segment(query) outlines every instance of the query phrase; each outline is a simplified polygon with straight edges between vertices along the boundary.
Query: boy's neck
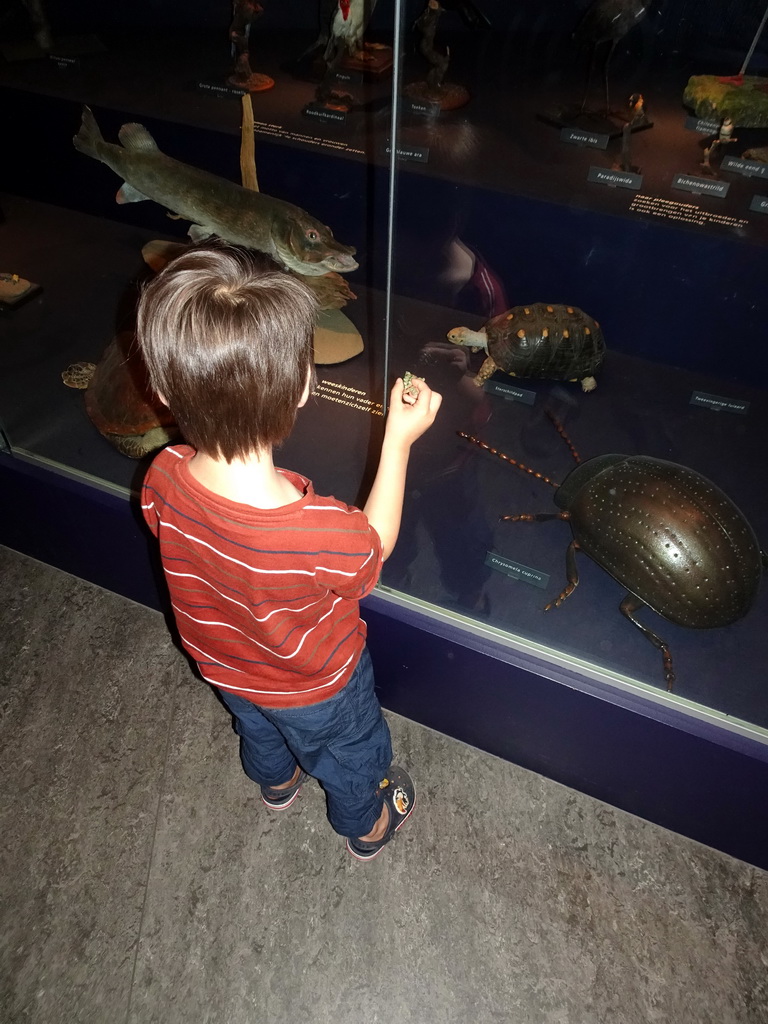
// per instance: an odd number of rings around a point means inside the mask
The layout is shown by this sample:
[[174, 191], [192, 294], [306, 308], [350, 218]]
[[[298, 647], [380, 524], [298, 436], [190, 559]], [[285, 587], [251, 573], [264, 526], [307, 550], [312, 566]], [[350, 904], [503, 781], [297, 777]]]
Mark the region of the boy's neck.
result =
[[271, 447], [260, 450], [241, 459], [235, 459], [229, 463], [197, 451], [189, 463], [190, 471], [195, 479], [207, 489], [218, 495], [235, 502], [263, 509], [274, 509], [297, 501], [303, 496], [292, 483], [274, 468], [272, 451]]

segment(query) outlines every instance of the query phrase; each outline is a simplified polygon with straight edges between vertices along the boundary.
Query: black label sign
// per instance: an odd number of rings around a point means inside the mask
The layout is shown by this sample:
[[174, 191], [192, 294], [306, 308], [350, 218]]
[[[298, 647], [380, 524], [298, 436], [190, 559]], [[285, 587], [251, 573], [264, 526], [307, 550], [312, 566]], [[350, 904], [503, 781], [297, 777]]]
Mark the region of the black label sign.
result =
[[430, 102], [410, 100], [404, 100], [402, 106], [404, 113], [429, 118], [435, 118], [440, 114], [441, 110], [440, 104], [436, 102]]
[[58, 68], [63, 69], [75, 68], [80, 67], [81, 63], [80, 59], [78, 58], [54, 54], [49, 54], [49, 58]]
[[727, 194], [730, 187], [730, 183], [713, 181], [710, 179], [684, 174], [677, 174], [673, 179], [672, 184], [672, 188], [693, 193], [699, 195], [703, 194], [710, 195], [720, 198], [724, 198]]
[[744, 414], [748, 412], [750, 405], [749, 401], [714, 395], [698, 391], [693, 391], [689, 404], [707, 408], [713, 411], [726, 411]]
[[549, 574], [513, 561], [492, 551], [488, 551], [485, 560], [485, 565], [503, 574], [542, 589], [546, 589], [549, 584]]
[[509, 401], [515, 401], [534, 406], [537, 394], [533, 391], [523, 389], [515, 385], [490, 379], [484, 383], [484, 389], [487, 393], [496, 394]]
[[689, 116], [685, 122], [685, 128], [698, 133], [708, 135], [719, 133], [720, 125], [720, 121], [710, 121]]
[[218, 97], [227, 98], [234, 96], [242, 97], [248, 89], [234, 87], [230, 85], [214, 82], [198, 81], [197, 86], [198, 90]]
[[[427, 163], [429, 159], [429, 148], [410, 146], [397, 147], [397, 157], [402, 160], [416, 162]], [[387, 144], [384, 151], [388, 157], [391, 153], [391, 146]]]
[[305, 106], [302, 111], [303, 115], [317, 120], [321, 120], [341, 124], [346, 124], [347, 118], [347, 113], [343, 111], [333, 110], [314, 103], [310, 103]]
[[768, 214], [768, 196], [759, 195], [755, 195], [752, 200], [749, 207], [750, 211], [766, 214]]
[[591, 132], [580, 129], [570, 128], [562, 128], [560, 134], [560, 138], [562, 142], [583, 147], [595, 148], [605, 150], [610, 142], [610, 136], [607, 134]]
[[587, 180], [590, 182], [604, 185], [612, 188], [621, 187], [631, 189], [637, 191], [642, 187], [643, 181], [642, 175], [631, 172], [617, 171], [599, 167], [592, 166], [589, 171]]
[[732, 157], [726, 157], [722, 162], [721, 169], [734, 172], [745, 176], [764, 177], [768, 178], [768, 163], [740, 159]]
[[363, 84], [363, 76], [361, 72], [345, 70], [338, 70], [334, 76], [335, 80], [346, 85], [351, 85], [358, 86]]

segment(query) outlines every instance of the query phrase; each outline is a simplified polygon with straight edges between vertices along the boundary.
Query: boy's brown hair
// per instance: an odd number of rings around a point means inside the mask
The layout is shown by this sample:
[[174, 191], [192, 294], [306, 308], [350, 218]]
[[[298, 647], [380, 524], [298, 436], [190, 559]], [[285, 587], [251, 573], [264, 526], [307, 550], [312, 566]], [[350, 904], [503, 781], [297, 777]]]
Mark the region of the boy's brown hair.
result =
[[136, 315], [138, 338], [153, 388], [164, 396], [185, 440], [197, 450], [228, 462], [283, 441], [290, 433], [307, 380], [314, 385], [313, 332], [317, 307], [314, 295], [305, 284], [265, 254], [222, 243], [194, 247], [171, 261], [143, 290]]

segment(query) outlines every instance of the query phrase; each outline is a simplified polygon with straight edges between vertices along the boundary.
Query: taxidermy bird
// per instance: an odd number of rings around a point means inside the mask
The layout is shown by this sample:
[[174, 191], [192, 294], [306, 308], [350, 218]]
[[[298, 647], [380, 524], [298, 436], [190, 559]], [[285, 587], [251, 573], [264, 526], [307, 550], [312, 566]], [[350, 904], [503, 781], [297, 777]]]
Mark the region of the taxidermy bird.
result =
[[345, 56], [360, 57], [364, 54], [363, 37], [377, 0], [336, 0], [331, 4], [323, 0], [322, 12], [331, 14], [328, 31], [328, 38], [323, 57], [326, 67], [323, 79], [316, 92], [316, 97], [319, 102], [326, 102], [338, 95], [335, 88], [337, 71]]
[[581, 110], [585, 109], [598, 47], [605, 43], [609, 43], [604, 65], [605, 111], [607, 115], [610, 111], [608, 77], [609, 62], [618, 42], [632, 30], [645, 16], [650, 4], [641, 0], [596, 0], [585, 12], [581, 21], [574, 33], [574, 39], [578, 42], [585, 42], [592, 46], [590, 65]]
[[320, 32], [313, 44], [302, 54], [302, 58], [324, 46], [323, 60], [328, 64], [338, 52], [340, 60], [345, 53], [355, 55], [361, 51], [364, 32], [378, 0], [320, 0], [319, 9]]
[[330, 24], [330, 35], [324, 56], [326, 63], [335, 66], [345, 53], [351, 56], [357, 56], [362, 50], [364, 33], [378, 0], [337, 0]]

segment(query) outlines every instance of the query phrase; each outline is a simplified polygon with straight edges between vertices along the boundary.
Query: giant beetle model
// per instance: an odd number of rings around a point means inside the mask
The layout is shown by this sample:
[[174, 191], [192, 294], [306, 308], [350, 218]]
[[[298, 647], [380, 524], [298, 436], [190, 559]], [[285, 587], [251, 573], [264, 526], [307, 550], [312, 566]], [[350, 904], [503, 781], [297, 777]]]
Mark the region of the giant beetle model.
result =
[[667, 690], [672, 690], [675, 676], [667, 642], [636, 619], [634, 614], [645, 605], [676, 625], [701, 629], [726, 626], [746, 616], [756, 600], [761, 575], [768, 562], [747, 519], [726, 494], [707, 478], [684, 466], [649, 456], [609, 454], [582, 461], [559, 423], [548, 413], [578, 465], [560, 485], [467, 433], [458, 435], [556, 488], [555, 502], [561, 512], [501, 516], [502, 521], [537, 522], [558, 519], [570, 522], [573, 537], [566, 552], [567, 586], [544, 610], [560, 606], [579, 584], [576, 553], [582, 550], [628, 590], [619, 609], [662, 654]]

